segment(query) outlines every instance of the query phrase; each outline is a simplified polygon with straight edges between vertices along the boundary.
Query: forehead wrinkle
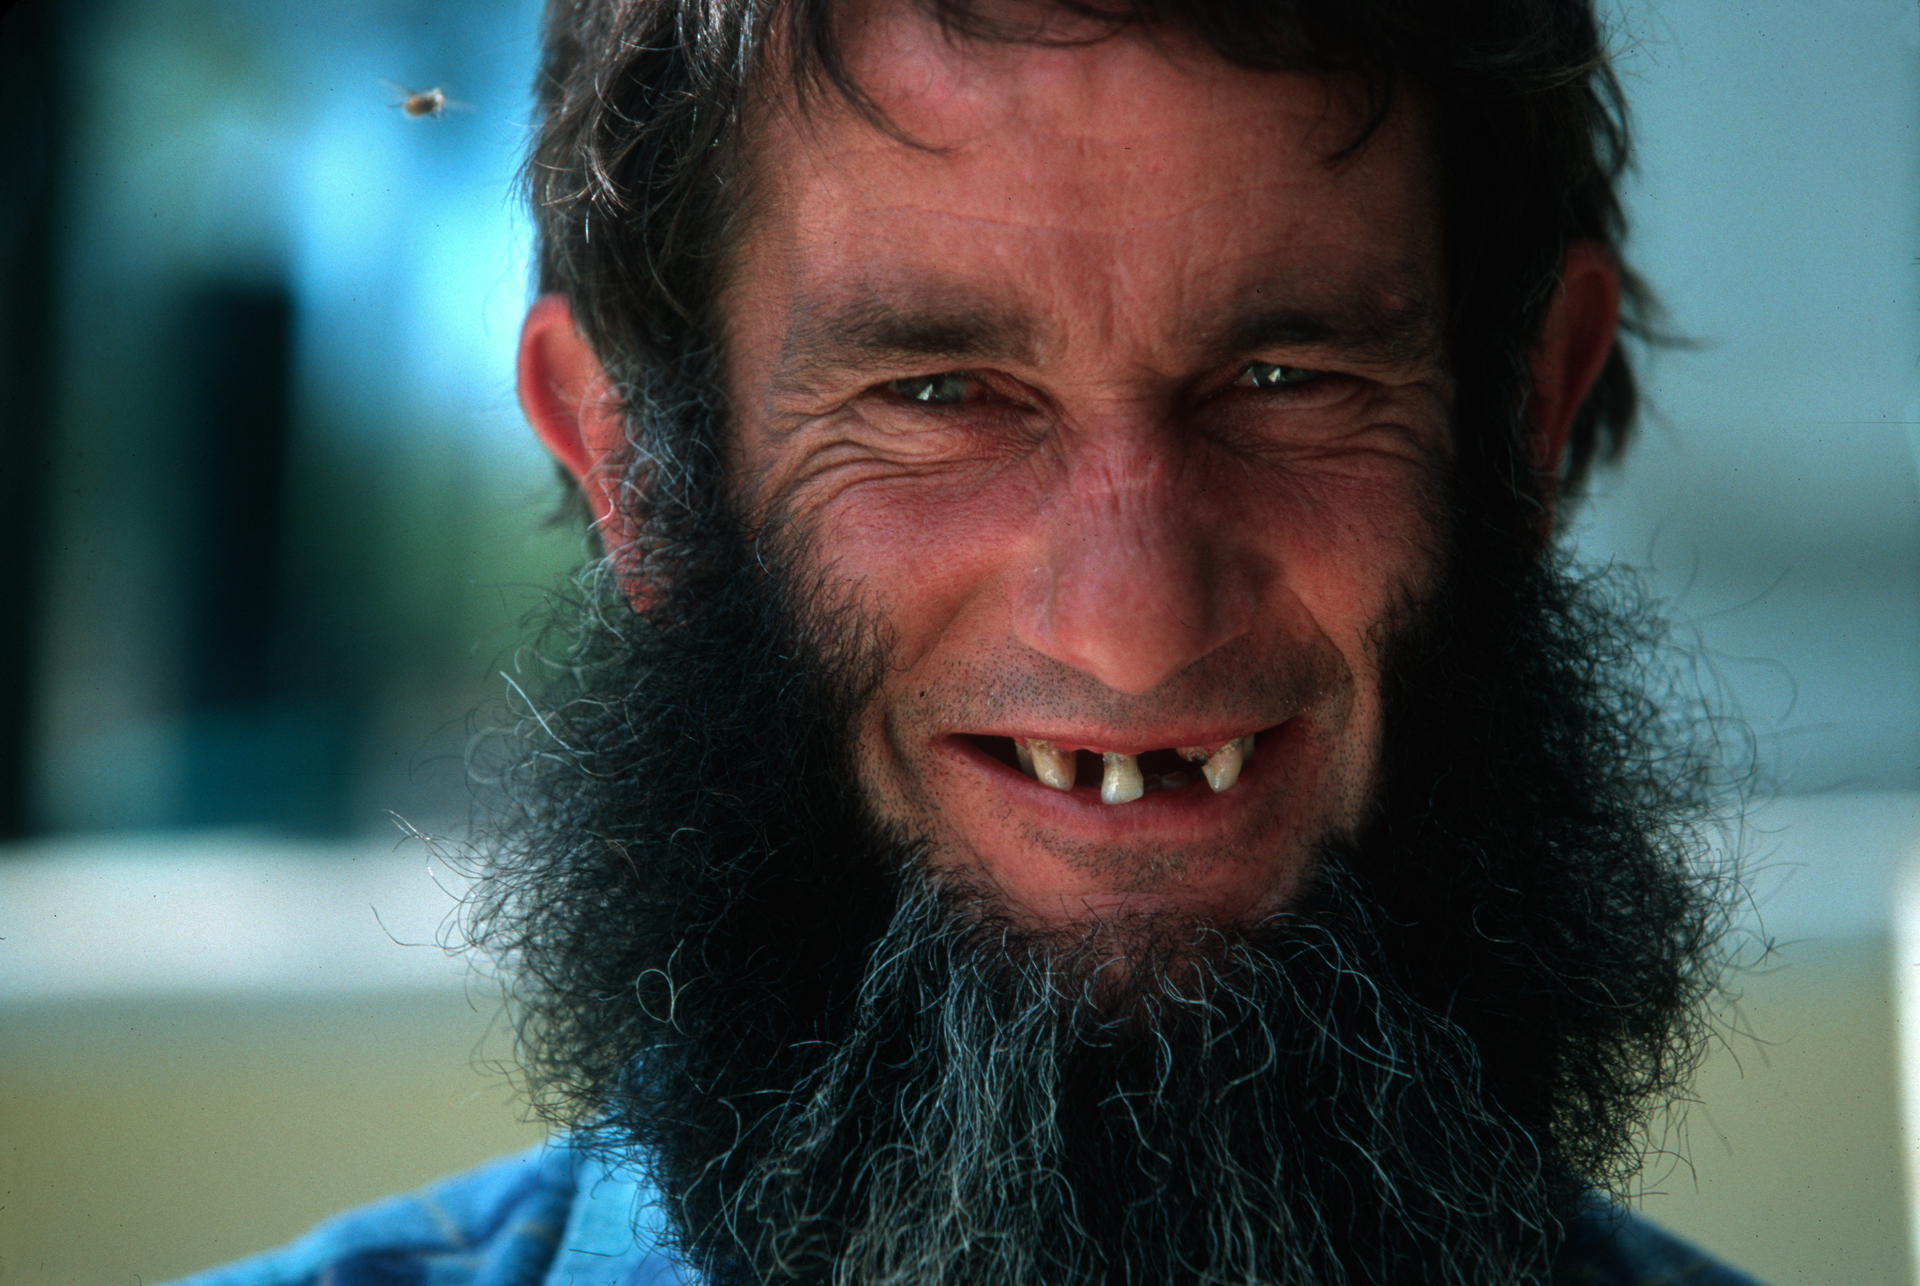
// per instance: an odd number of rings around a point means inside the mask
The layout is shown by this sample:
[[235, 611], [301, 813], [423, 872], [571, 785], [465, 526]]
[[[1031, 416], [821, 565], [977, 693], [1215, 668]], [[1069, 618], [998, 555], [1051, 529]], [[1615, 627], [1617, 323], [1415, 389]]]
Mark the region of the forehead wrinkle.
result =
[[[1201, 217], [1211, 210], [1274, 202], [1273, 184], [1249, 173], [1230, 183], [1189, 184], [1152, 207], [1144, 205], [1148, 180], [1177, 166], [1146, 146], [1135, 149], [1095, 146], [1028, 148], [1022, 156], [1043, 158], [1022, 186], [1028, 199], [1015, 214], [1006, 213], [1003, 190], [994, 184], [1010, 164], [1006, 149], [1019, 143], [1004, 136], [984, 136], [946, 147], [915, 152], [875, 133], [858, 147], [841, 149], [832, 156], [808, 158], [827, 182], [828, 194], [814, 198], [831, 215], [856, 214], [859, 221], [879, 227], [896, 218], [949, 222], [960, 236], [971, 226], [1066, 235], [1077, 238], [1119, 240]], [[924, 191], [882, 197], [859, 189], [860, 179], [884, 172], [907, 183], [925, 183]], [[1061, 161], [1068, 151], [1100, 166], [1090, 177]]]

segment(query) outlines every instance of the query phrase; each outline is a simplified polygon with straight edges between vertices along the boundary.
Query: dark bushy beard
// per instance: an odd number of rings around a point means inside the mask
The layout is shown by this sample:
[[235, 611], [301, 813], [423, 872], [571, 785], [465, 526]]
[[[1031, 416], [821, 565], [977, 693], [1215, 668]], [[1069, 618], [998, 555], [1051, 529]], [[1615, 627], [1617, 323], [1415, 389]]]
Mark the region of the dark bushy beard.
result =
[[[1162, 926], [1156, 935], [1093, 933], [1077, 944], [1028, 935], [963, 890], [929, 883], [915, 837], [886, 834], [852, 788], [851, 726], [887, 664], [883, 630], [793, 570], [774, 540], [752, 549], [723, 512], [679, 540], [672, 591], [641, 617], [605, 607], [564, 669], [572, 688], [542, 714], [507, 777], [512, 803], [473, 922], [477, 941], [511, 963], [527, 1070], [543, 1113], [649, 1170], [687, 1257], [717, 1283], [1447, 1283], [1543, 1281], [1574, 1202], [1632, 1172], [1640, 1123], [1684, 1083], [1699, 1049], [1697, 1003], [1712, 984], [1718, 905], [1693, 864], [1703, 748], [1645, 692], [1649, 626], [1487, 529], [1455, 525], [1442, 590], [1383, 627], [1388, 739], [1376, 803], [1361, 835], [1324, 843], [1312, 891], [1286, 914], [1256, 925]], [[1123, 950], [1124, 995], [1103, 986]]]

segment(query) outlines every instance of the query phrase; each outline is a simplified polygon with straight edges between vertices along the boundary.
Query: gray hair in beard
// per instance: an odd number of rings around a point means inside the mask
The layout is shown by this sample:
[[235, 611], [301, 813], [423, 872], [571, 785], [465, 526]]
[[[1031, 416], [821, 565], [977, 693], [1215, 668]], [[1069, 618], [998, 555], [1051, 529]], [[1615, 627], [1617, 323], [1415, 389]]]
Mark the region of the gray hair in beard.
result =
[[794, 573], [786, 553], [694, 498], [677, 511], [685, 537], [648, 551], [670, 594], [638, 615], [596, 611], [502, 773], [507, 805], [469, 919], [474, 942], [509, 966], [534, 1105], [582, 1141], [641, 1164], [658, 1186], [678, 1245], [715, 1286], [761, 1283], [1299, 1283], [1540, 1282], [1581, 1194], [1630, 1174], [1645, 1113], [1680, 1093], [1702, 1045], [1696, 1005], [1716, 984], [1722, 897], [1690, 837], [1713, 725], [1659, 702], [1642, 654], [1658, 633], [1614, 584], [1579, 581], [1480, 523], [1458, 522], [1443, 591], [1386, 629], [1387, 752], [1379, 808], [1354, 843], [1324, 846], [1316, 886], [1288, 915], [1253, 926], [1103, 925], [1080, 941], [1024, 935], [977, 894], [927, 873], [914, 837], [883, 834], [854, 789], [848, 730], [887, 664], [883, 624]]
[[[1180, 943], [1094, 929], [1072, 946], [1029, 938], [990, 911], [972, 912], [918, 878], [871, 953], [846, 1037], [791, 1091], [721, 1210], [727, 1234], [756, 1278], [886, 1286], [934, 1283], [1173, 1282], [1337, 1286], [1349, 1282], [1516, 1283], [1546, 1279], [1565, 1191], [1530, 1133], [1488, 1101], [1473, 1040], [1391, 981], [1368, 908], [1339, 854], [1328, 852], [1311, 913], [1279, 916], [1242, 935], [1192, 928]], [[1127, 1003], [1116, 1010], [1101, 977], [1123, 968]]]

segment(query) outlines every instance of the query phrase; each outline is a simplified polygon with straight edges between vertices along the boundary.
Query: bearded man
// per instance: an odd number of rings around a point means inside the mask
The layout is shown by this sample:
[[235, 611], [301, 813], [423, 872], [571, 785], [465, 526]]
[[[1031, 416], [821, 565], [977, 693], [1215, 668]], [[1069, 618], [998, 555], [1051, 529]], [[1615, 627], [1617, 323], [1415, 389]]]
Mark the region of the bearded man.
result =
[[1644, 326], [1649, 298], [1620, 262], [1624, 115], [1587, 0], [1460, 6], [1236, 0], [1116, 7], [1065, 0], [553, 0], [530, 175], [542, 284], [521, 343], [522, 405], [584, 498], [603, 548], [546, 700], [500, 772], [511, 804], [486, 853], [473, 937], [508, 966], [535, 1102], [566, 1132], [545, 1150], [350, 1217], [219, 1281], [966, 1284], [1745, 1282], [1606, 1201], [1635, 1174], [1648, 1119], [1680, 1095], [1697, 1059], [1727, 894], [1700, 856], [1713, 727], [1658, 681], [1657, 626], [1611, 583], [1569, 573], [1552, 534], [1589, 462], [1625, 441], [1635, 388], [1615, 330]]

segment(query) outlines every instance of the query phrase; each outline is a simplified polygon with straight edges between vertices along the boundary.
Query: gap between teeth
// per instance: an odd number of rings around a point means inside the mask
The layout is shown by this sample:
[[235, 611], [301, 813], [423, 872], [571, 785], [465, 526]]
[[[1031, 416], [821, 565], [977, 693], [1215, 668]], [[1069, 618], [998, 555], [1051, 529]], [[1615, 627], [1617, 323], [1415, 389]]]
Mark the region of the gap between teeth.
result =
[[[1022, 770], [1053, 789], [1067, 791], [1073, 788], [1076, 775], [1075, 752], [1062, 750], [1046, 740], [1014, 738], [1016, 756]], [[1180, 747], [1175, 752], [1183, 758], [1201, 764], [1201, 771], [1214, 793], [1224, 792], [1235, 784], [1252, 749], [1254, 737], [1250, 735], [1224, 743], [1210, 753], [1205, 747]], [[1103, 753], [1102, 801], [1114, 806], [1140, 799], [1146, 792], [1146, 785], [1136, 755], [1110, 752]], [[1186, 784], [1185, 773], [1172, 773], [1157, 778], [1154, 784], [1160, 788], [1171, 788]]]

